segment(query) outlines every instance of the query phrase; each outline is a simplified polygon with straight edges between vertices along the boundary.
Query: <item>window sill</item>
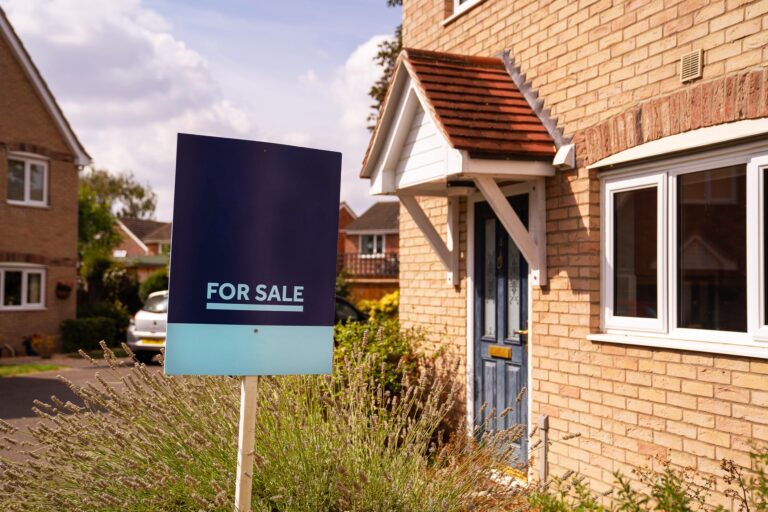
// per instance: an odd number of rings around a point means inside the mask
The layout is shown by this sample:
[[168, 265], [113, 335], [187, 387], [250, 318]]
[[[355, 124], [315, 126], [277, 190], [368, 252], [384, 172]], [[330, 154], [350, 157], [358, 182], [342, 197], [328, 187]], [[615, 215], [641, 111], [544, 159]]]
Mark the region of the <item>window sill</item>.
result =
[[48, 309], [43, 306], [23, 306], [19, 307], [0, 307], [0, 313], [13, 312], [30, 312], [45, 311]]
[[477, 0], [477, 1], [457, 11], [447, 18], [442, 22], [443, 27], [450, 25], [452, 23], [466, 13], [472, 10], [477, 6], [485, 2], [487, 0]]
[[40, 204], [24, 202], [24, 201], [7, 200], [8, 205], [17, 206], [28, 207], [42, 209], [50, 209], [50, 205], [46, 204]]
[[[666, 335], [657, 336], [638, 334], [594, 333], [586, 336], [589, 341], [603, 343], [612, 343], [678, 350], [757, 358], [768, 359], [768, 342], [753, 341], [738, 343], [728, 343], [699, 340], [677, 338]], [[728, 336], [725, 332], [722, 336]]]

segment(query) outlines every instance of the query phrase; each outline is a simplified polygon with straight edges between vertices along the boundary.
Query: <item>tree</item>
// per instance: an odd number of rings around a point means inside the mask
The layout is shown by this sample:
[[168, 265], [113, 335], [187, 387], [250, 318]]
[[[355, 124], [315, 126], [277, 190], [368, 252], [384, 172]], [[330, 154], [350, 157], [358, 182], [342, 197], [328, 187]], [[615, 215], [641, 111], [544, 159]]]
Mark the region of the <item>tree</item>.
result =
[[111, 252], [120, 242], [121, 238], [114, 228], [116, 223], [115, 217], [106, 204], [98, 200], [96, 193], [87, 183], [81, 181], [78, 192], [78, 258], [87, 268], [96, 260], [110, 257]]
[[113, 174], [103, 169], [93, 169], [81, 176], [81, 185], [87, 186], [93, 193], [97, 202], [119, 217], [129, 217], [149, 219], [154, 218], [157, 196], [147, 183], [143, 185], [138, 182], [132, 173], [128, 172]]
[[[397, 59], [402, 49], [402, 23], [395, 30], [393, 39], [383, 41], [378, 47], [379, 49], [374, 59], [377, 64], [383, 68], [381, 77], [374, 83], [369, 92], [369, 96], [375, 101], [371, 106], [373, 112], [368, 115], [369, 124], [368, 129], [372, 132], [377, 122], [381, 106], [386, 96], [391, 76], [394, 70]], [[402, 6], [402, 0], [386, 0], [389, 7]]]

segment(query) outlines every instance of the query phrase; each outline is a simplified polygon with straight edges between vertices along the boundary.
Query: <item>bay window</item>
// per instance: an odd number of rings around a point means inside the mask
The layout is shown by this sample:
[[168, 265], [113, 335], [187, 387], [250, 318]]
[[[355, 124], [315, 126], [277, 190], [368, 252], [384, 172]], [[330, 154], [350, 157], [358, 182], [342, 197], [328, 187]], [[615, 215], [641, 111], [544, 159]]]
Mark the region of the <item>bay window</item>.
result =
[[646, 164], [602, 175], [602, 334], [590, 335], [591, 339], [725, 353], [768, 356], [768, 301], [765, 296], [768, 283], [765, 261], [768, 245], [765, 233], [768, 217], [764, 202], [767, 196], [768, 146], [756, 152], [753, 144], [740, 149], [736, 147]]

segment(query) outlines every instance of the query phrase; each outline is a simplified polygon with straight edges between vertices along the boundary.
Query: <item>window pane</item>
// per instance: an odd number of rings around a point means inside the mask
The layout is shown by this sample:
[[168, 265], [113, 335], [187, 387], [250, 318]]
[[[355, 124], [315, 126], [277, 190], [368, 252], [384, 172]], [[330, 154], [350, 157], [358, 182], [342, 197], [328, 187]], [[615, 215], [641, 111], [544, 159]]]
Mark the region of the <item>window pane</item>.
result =
[[22, 296], [22, 271], [5, 271], [4, 276], [4, 293], [3, 306], [20, 306], [22, 302], [21, 300]]
[[521, 305], [520, 286], [520, 253], [515, 243], [510, 239], [508, 242], [508, 247], [507, 256], [508, 260], [507, 287], [507, 338], [516, 338], [514, 331], [523, 329], [520, 322]]
[[361, 246], [360, 250], [361, 254], [373, 254], [374, 250], [374, 237], [371, 235], [361, 235]]
[[44, 191], [45, 169], [42, 164], [30, 164], [30, 201], [44, 201]]
[[8, 160], [8, 200], [25, 201], [24, 192], [24, 176], [25, 172], [24, 167], [24, 162], [16, 160]]
[[680, 327], [745, 332], [747, 328], [746, 277], [746, 169], [744, 165], [729, 167], [679, 176], [678, 197], [678, 322]]
[[658, 270], [657, 253], [657, 201], [658, 195], [656, 187], [614, 193], [614, 316], [646, 318], [658, 318], [658, 305], [657, 274]]
[[484, 275], [484, 322], [483, 335], [486, 336], [495, 337], [496, 333], [496, 294], [497, 290], [496, 281], [496, 221], [492, 219], [485, 220]]
[[42, 274], [35, 272], [33, 273], [28, 273], [27, 278], [27, 304], [41, 304], [41, 294]]
[[378, 235], [375, 237], [376, 241], [376, 247], [375, 251], [378, 255], [379, 254], [383, 253], [384, 242], [383, 235]]

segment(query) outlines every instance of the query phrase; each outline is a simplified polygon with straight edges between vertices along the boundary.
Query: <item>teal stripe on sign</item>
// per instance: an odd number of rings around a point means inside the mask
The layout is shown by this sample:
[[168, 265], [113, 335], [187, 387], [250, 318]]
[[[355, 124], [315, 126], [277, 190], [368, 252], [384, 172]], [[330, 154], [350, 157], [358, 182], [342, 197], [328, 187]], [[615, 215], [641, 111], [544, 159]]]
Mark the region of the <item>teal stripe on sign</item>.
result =
[[177, 323], [168, 323], [165, 359], [165, 374], [170, 375], [276, 375], [299, 374], [330, 374], [332, 370], [333, 344], [333, 326], [261, 326]]
[[206, 303], [206, 309], [211, 310], [228, 310], [261, 311], [288, 312], [303, 312], [304, 306], [286, 305], [252, 304], [230, 303]]

